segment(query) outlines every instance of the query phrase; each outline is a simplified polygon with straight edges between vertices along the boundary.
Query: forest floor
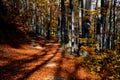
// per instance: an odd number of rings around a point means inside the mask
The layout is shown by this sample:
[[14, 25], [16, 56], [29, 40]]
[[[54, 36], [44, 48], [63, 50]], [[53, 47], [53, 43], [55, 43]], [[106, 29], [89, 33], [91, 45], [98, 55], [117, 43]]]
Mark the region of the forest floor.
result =
[[95, 79], [100, 80], [100, 77], [96, 75], [93, 75], [88, 68], [82, 65], [83, 63], [83, 59], [79, 57], [78, 56], [78, 60], [74, 59], [74, 56], [68, 55], [70, 54], [65, 54], [61, 53], [61, 51], [60, 44], [57, 43], [51, 40], [47, 40], [39, 37], [40, 38], [36, 39], [36, 47], [31, 47], [31, 43], [22, 45], [18, 48], [14, 48], [6, 44], [0, 46], [0, 80], [97, 80]]

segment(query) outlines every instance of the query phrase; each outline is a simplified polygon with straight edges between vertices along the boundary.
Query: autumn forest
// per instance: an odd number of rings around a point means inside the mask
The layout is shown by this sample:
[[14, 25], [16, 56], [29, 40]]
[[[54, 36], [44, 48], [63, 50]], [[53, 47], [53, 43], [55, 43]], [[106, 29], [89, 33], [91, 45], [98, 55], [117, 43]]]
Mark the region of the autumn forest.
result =
[[0, 0], [0, 80], [119, 80], [120, 78], [120, 0]]

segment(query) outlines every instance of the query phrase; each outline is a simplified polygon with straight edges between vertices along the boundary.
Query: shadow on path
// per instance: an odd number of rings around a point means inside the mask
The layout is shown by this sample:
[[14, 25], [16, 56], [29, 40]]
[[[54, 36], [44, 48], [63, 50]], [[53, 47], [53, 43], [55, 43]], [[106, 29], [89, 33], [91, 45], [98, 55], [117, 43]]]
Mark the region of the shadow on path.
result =
[[[56, 56], [58, 50], [53, 46], [53, 47], [49, 48], [51, 49], [46, 49], [50, 47], [45, 47], [47, 48], [41, 51], [36, 54], [30, 55], [21, 55], [21, 54], [18, 56], [27, 56], [26, 58], [18, 59], [12, 59], [12, 55], [11, 57], [3, 56], [0, 55], [0, 61], [2, 62], [6, 61], [7, 63], [4, 65], [0, 65], [0, 80], [24, 80], [28, 78], [30, 76], [35, 72], [38, 70], [39, 70], [48, 62], [53, 58]], [[48, 56], [49, 54], [53, 54], [53, 56]], [[52, 51], [52, 48], [56, 49], [54, 50], [56, 51]]]

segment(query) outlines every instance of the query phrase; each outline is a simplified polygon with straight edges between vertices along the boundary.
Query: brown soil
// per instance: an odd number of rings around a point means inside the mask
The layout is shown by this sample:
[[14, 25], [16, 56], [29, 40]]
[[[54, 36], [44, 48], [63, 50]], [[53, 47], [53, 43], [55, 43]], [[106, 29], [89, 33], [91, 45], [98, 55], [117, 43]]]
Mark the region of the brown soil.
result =
[[[36, 42], [38, 47], [38, 45], [42, 47], [42, 49], [36, 49], [31, 47], [30, 44], [26, 44], [22, 45], [18, 48], [14, 48], [8, 45], [4, 45], [6, 44], [0, 46], [0, 80], [97, 80], [95, 79], [99, 80], [99, 78], [94, 75], [93, 76], [87, 68], [82, 66], [82, 61], [79, 61], [79, 62], [74, 59], [68, 54], [62, 54], [60, 49], [60, 45], [59, 44], [49, 40], [50, 41], [44, 40], [46, 39], [38, 38]], [[51, 62], [55, 64], [54, 66], [47, 66], [49, 62]], [[50, 43], [50, 45], [45, 45], [45, 43]], [[54, 45], [54, 44], [58, 44], [59, 45]]]

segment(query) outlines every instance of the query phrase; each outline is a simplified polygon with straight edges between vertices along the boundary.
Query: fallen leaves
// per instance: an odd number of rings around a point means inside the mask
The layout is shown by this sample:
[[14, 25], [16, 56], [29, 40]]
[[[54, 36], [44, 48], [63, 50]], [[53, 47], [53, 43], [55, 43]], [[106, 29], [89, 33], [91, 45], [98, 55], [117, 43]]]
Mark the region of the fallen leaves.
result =
[[[95, 79], [99, 80], [104, 79], [114, 79], [112, 80], [119, 79], [120, 77], [120, 55], [112, 53], [112, 51], [109, 51], [109, 53], [98, 53], [94, 52], [94, 49], [88, 56], [80, 57], [75, 55], [63, 54], [60, 52], [59, 45], [55, 45], [57, 44], [53, 42], [49, 42], [50, 45], [45, 45], [43, 49], [42, 50], [38, 50], [30, 47], [30, 45], [21, 45], [21, 47], [17, 49], [9, 46], [5, 46], [1, 49], [7, 50], [11, 53], [9, 54], [0, 54], [0, 62], [2, 69], [1, 68], [2, 75], [0, 75], [1, 78], [2, 76], [2, 79], [6, 73], [6, 72], [9, 74], [7, 78], [5, 78], [3, 79], [8, 79], [10, 75], [11, 77], [11, 79], [10, 80], [18, 79], [21, 77], [25, 76], [26, 73], [32, 72], [30, 76], [26, 79], [28, 80], [35, 79], [40, 78], [38, 79], [43, 79], [43, 75], [44, 77], [44, 78], [50, 75], [54, 75], [60, 77], [62, 77], [69, 80], [70, 78], [73, 79], [73, 78], [77, 80], [80, 79], [90, 79], [95, 80]], [[49, 66], [53, 65], [54, 67], [55, 68], [50, 68], [45, 66], [45, 65], [50, 62], [55, 62], [56, 64], [56, 66], [55, 67], [53, 63]], [[90, 51], [92, 48], [82, 46], [82, 49]], [[75, 75], [72, 77], [70, 77], [70, 75]], [[7, 66], [7, 69], [4, 67]], [[3, 57], [4, 61], [2, 59]], [[38, 38], [38, 40], [37, 43], [39, 40]], [[2, 70], [4, 69], [5, 71]], [[10, 74], [13, 73], [15, 74]], [[42, 44], [44, 44], [43, 42]], [[36, 68], [37, 66], [37, 70]], [[11, 68], [13, 69], [10, 69]], [[36, 71], [33, 71], [34, 70]], [[16, 75], [18, 76], [15, 76]]]
[[[22, 44], [20, 48], [14, 48], [7, 45], [2, 47], [4, 48], [4, 49], [9, 51], [11, 53], [9, 54], [0, 54], [0, 72], [0, 78], [4, 80], [8, 80], [6, 79], [12, 80], [16, 80], [20, 79], [23, 80], [25, 76], [26, 78], [26, 80], [34, 80], [38, 79], [42, 80], [42, 79], [47, 77], [48, 76], [52, 75], [56, 78], [57, 77], [61, 78], [61, 77], [67, 80], [72, 79], [84, 79], [91, 78], [91, 79], [95, 76], [90, 73], [90, 72], [86, 70], [87, 68], [82, 66], [82, 61], [84, 61], [84, 59], [77, 56], [78, 58], [76, 59], [73, 55], [72, 59], [71, 56], [68, 54], [62, 54], [60, 48], [59, 50], [60, 46], [58, 44], [49, 41], [48, 43], [51, 45], [45, 45], [43, 49], [37, 49], [31, 48], [30, 44], [23, 45]], [[48, 62], [55, 62], [55, 64], [51, 64], [50, 66], [55, 66], [53, 67], [46, 67]], [[39, 38], [36, 42], [40, 42]], [[81, 70], [81, 68], [84, 69], [84, 70]], [[82, 75], [81, 76], [81, 71], [82, 71]], [[44, 42], [41, 44], [44, 44], [45, 40]], [[2, 59], [3, 57], [4, 61]], [[40, 43], [39, 45], [41, 46]], [[5, 75], [8, 74], [10, 75]], [[72, 75], [74, 76], [71, 76]]]

